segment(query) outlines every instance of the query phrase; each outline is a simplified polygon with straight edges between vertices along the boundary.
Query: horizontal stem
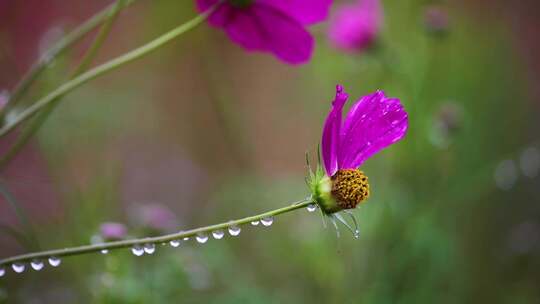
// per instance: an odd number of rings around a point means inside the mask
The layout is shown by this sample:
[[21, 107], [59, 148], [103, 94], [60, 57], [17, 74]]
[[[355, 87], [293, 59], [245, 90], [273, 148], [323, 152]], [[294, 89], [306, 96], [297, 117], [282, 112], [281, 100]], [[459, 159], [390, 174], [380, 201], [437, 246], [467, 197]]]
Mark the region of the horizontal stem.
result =
[[260, 221], [266, 217], [270, 217], [289, 212], [298, 209], [303, 208], [312, 203], [311, 197], [305, 199], [287, 206], [257, 215], [213, 225], [198, 228], [186, 231], [154, 237], [126, 240], [90, 245], [53, 250], [39, 252], [20, 255], [7, 258], [0, 260], [0, 266], [15, 263], [29, 262], [35, 259], [46, 259], [50, 257], [60, 257], [78, 255], [96, 252], [103, 250], [111, 250], [129, 247], [136, 245], [153, 244], [158, 244], [175, 240], [179, 240], [186, 237], [191, 237], [201, 233], [209, 233], [215, 230], [225, 229], [234, 225], [238, 226], [250, 223], [253, 221]]
[[83, 84], [95, 78], [119, 67], [125, 64], [135, 60], [157, 49], [182, 34], [202, 23], [215, 9], [222, 2], [218, 2], [213, 8], [208, 10], [187, 22], [179, 26], [148, 43], [142, 46], [83, 73], [62, 85], [55, 90], [31, 105], [19, 114], [14, 120], [7, 123], [0, 130], [0, 137], [5, 135], [12, 130], [19, 124], [31, 117], [56, 99], [62, 96]]

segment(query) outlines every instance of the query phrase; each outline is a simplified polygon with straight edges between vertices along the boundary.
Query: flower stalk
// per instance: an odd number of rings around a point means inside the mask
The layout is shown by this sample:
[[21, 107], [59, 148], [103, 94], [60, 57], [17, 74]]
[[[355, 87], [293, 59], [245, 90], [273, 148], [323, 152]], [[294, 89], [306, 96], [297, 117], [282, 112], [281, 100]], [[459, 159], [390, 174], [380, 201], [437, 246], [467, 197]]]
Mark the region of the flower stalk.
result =
[[[80, 40], [87, 34], [93, 30], [99, 25], [106, 21], [115, 9], [116, 4], [113, 3], [77, 27], [59, 41], [42, 55], [39, 60], [34, 63], [30, 69], [16, 86], [11, 94], [8, 105], [0, 110], [0, 117], [3, 117], [7, 109], [12, 107], [17, 104], [24, 95], [31, 85], [54, 60], [55, 58], [59, 56]], [[125, 0], [121, 8], [127, 7], [137, 0]]]
[[[37, 114], [37, 115], [24, 129], [18, 137], [16, 141], [0, 159], [0, 172], [19, 151], [20, 151], [43, 124], [61, 100], [60, 96], [44, 109]], [[71, 79], [78, 76], [85, 71], [86, 71], [109, 34], [113, 24], [123, 7], [124, 7], [127, 0], [117, 0], [112, 10], [100, 29], [95, 38], [94, 41], [75, 70], [70, 78]]]
[[97, 77], [114, 70], [130, 62], [140, 58], [154, 51], [184, 33], [194, 28], [208, 18], [222, 2], [220, 1], [210, 9], [164, 34], [150, 42], [142, 46], [95, 67], [65, 83], [21, 112], [14, 120], [6, 123], [0, 130], [0, 137], [4, 136], [14, 129], [18, 125], [35, 115], [39, 111], [59, 98], [70, 92], [76, 88]]
[[62, 257], [92, 253], [104, 250], [112, 250], [130, 247], [135, 245], [158, 244], [175, 240], [180, 240], [186, 237], [192, 237], [202, 233], [210, 233], [215, 230], [223, 230], [233, 226], [239, 226], [251, 223], [253, 221], [260, 221], [266, 218], [275, 216], [306, 207], [310, 204], [314, 203], [310, 197], [287, 206], [266, 212], [260, 214], [218, 224], [212, 225], [160, 236], [126, 240], [89, 245], [74, 247], [31, 253], [10, 257], [0, 260], [0, 266], [7, 266], [16, 263], [26, 263], [36, 259], [40, 260], [52, 257]]

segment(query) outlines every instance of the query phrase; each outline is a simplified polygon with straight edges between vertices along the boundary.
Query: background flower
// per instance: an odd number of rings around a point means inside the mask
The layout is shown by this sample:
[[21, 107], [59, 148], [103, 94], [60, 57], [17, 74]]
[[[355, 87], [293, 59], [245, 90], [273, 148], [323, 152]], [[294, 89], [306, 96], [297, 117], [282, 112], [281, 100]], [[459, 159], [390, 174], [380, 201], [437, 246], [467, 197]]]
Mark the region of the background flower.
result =
[[124, 239], [127, 235], [127, 229], [124, 224], [113, 222], [105, 222], [100, 225], [100, 235], [102, 239], [107, 240], [117, 240]]
[[[231, 40], [240, 45], [249, 51], [259, 51], [270, 52], [285, 62], [292, 64], [306, 63], [311, 57], [314, 44], [313, 36], [304, 28], [310, 25], [323, 21], [327, 15], [331, 0], [255, 0], [241, 1], [227, 0], [209, 18], [210, 25], [223, 28]], [[200, 10], [204, 11], [216, 4], [219, 0], [197, 0], [197, 5]]]
[[427, 30], [435, 34], [442, 34], [447, 32], [449, 28], [450, 23], [448, 14], [444, 8], [436, 5], [426, 6], [424, 13], [424, 24]]
[[354, 0], [357, 2], [344, 4], [337, 7], [332, 16], [328, 33], [329, 41], [337, 48], [349, 51], [361, 51], [367, 48], [373, 44], [379, 33], [383, 20], [383, 14], [381, 5], [379, 0]]

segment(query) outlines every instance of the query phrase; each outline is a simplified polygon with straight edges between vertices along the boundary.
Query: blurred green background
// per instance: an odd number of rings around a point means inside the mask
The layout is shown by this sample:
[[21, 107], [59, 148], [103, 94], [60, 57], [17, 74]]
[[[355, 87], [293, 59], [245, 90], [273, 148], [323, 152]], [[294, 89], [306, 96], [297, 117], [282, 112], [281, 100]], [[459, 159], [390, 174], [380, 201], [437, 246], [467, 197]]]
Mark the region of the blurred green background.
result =
[[[0, 175], [3, 186], [28, 213], [37, 241], [21, 242], [2, 229], [0, 236], [0, 257], [42, 249], [88, 244], [103, 222], [123, 222], [134, 237], [191, 228], [251, 215], [286, 205], [306, 196], [304, 152], [315, 153], [336, 82], [344, 85], [353, 100], [378, 88], [402, 100], [411, 120], [407, 138], [369, 160], [363, 168], [371, 180], [372, 197], [356, 211], [362, 235], [357, 240], [343, 230], [339, 239], [331, 228], [324, 228], [318, 215], [301, 210], [277, 217], [271, 228], [245, 226], [240, 236], [198, 244], [192, 240], [176, 248], [159, 246], [155, 254], [136, 258], [128, 250], [66, 258], [60, 267], [16, 274], [10, 271], [0, 279], [0, 303], [540, 303], [540, 222], [539, 67], [538, 2], [525, 1], [515, 4], [493, 1], [384, 1], [385, 23], [375, 49], [357, 54], [344, 53], [331, 47], [326, 38], [327, 22], [310, 28], [318, 43], [311, 63], [298, 67], [288, 66], [268, 54], [244, 52], [221, 32], [204, 24], [141, 60], [98, 79], [69, 94], [32, 141]], [[5, 1], [0, 6], [0, 90], [8, 93], [40, 53], [56, 39], [106, 5], [107, 1]], [[96, 62], [102, 62], [140, 45], [196, 15], [193, 1], [140, 1], [123, 11]], [[25, 101], [31, 102], [62, 83], [92, 39], [88, 39], [54, 63]], [[434, 5], [448, 13], [449, 27], [445, 33], [435, 33], [426, 28], [425, 11]], [[0, 224], [28, 234], [3, 196], [0, 200]], [[155, 227], [149, 208], [165, 214], [167, 224]], [[2, 154], [14, 137], [0, 139]]]

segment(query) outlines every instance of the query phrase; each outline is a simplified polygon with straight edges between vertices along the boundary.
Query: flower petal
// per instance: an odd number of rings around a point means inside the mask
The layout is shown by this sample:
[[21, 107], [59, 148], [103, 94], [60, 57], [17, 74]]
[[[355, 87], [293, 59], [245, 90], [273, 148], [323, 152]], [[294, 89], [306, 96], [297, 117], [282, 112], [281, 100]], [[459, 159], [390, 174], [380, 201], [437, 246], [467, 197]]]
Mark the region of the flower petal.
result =
[[367, 159], [384, 148], [400, 140], [405, 136], [408, 126], [408, 115], [401, 104], [399, 99], [391, 98], [386, 98], [383, 91], [378, 91], [373, 94], [363, 97], [356, 103], [351, 108], [345, 120], [343, 128], [341, 132], [341, 139], [338, 160], [338, 164], [339, 168], [357, 168]]
[[280, 11], [269, 6], [263, 5], [254, 5], [251, 8], [258, 24], [261, 36], [267, 43], [269, 50], [274, 53], [277, 57], [290, 64], [299, 64], [307, 62], [310, 58], [313, 50], [314, 40], [310, 33], [299, 23], [287, 15]]
[[[230, 39], [241, 46], [250, 51], [265, 51], [274, 53], [280, 59], [291, 64], [299, 64], [307, 62], [310, 58], [313, 50], [314, 40], [310, 33], [305, 30], [302, 24], [278, 9], [272, 6], [256, 2], [248, 7], [241, 9], [234, 7], [227, 3], [222, 4], [209, 18], [209, 22], [214, 26], [224, 28]], [[214, 4], [218, 0], [198, 0], [197, 3], [199, 10], [204, 11]]]
[[326, 119], [323, 131], [321, 143], [322, 153], [325, 169], [328, 176], [333, 176], [338, 169], [338, 159], [340, 140], [340, 132], [342, 116], [342, 109], [348, 97], [347, 93], [344, 92], [342, 85], [336, 85], [336, 95], [334, 100], [332, 103], [332, 108]]
[[278, 9], [304, 25], [308, 25], [323, 21], [327, 18], [332, 1], [333, 0], [258, 0], [257, 3], [266, 4]]
[[242, 46], [247, 50], [254, 51], [271, 51], [268, 39], [265, 39], [266, 33], [265, 35], [266, 30], [263, 24], [261, 24], [257, 17], [253, 8], [248, 8], [240, 10], [238, 9], [232, 8], [229, 14], [229, 18], [228, 22], [225, 26], [225, 30], [231, 40]]

